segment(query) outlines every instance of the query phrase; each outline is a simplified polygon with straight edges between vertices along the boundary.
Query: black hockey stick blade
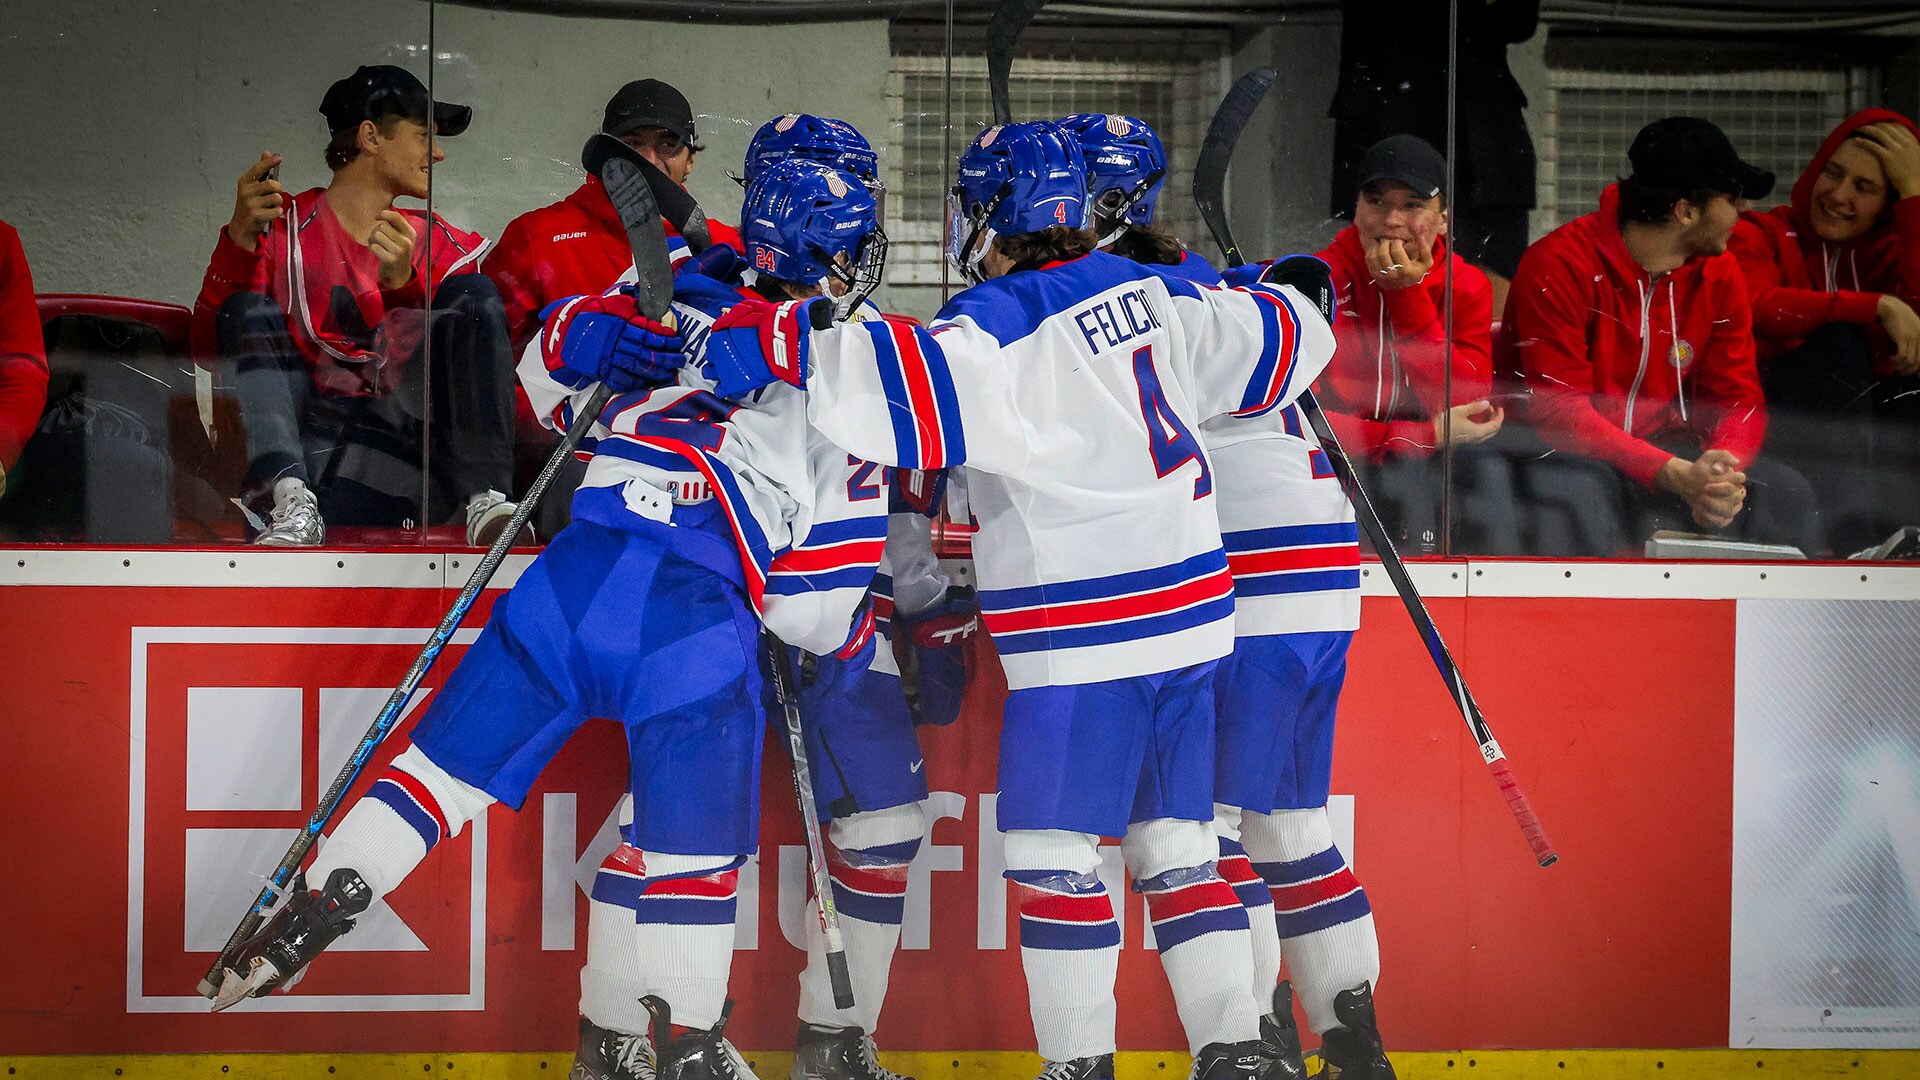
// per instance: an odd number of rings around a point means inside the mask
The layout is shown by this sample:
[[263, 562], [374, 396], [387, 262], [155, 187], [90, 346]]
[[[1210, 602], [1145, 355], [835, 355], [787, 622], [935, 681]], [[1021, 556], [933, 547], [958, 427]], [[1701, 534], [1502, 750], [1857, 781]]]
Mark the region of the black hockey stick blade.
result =
[[636, 276], [635, 300], [639, 310], [650, 318], [660, 319], [670, 311], [673, 289], [673, 275], [659, 207], [637, 161], [644, 161], [623, 144], [609, 136], [599, 135], [588, 146], [612, 143], [628, 153], [611, 153], [595, 158], [597, 170], [625, 230], [633, 253]]
[[1276, 80], [1277, 72], [1273, 67], [1265, 66], [1250, 71], [1238, 79], [1222, 101], [1210, 123], [1194, 168], [1193, 195], [1204, 224], [1222, 250], [1224, 260], [1230, 266], [1240, 266], [1245, 260], [1233, 241], [1225, 209], [1224, 194], [1228, 170], [1237, 143], [1249, 120]]
[[1013, 122], [1008, 86], [1013, 55], [1018, 39], [1036, 14], [1045, 4], [1047, 0], [1004, 0], [989, 21], [987, 32], [987, 61], [995, 124], [1005, 125]]
[[600, 133], [589, 139], [582, 152], [583, 167], [605, 181], [604, 170], [607, 160], [620, 159], [632, 165], [645, 181], [661, 216], [677, 230], [696, 256], [711, 245], [710, 230], [704, 213], [694, 198], [650, 161], [616, 137]]

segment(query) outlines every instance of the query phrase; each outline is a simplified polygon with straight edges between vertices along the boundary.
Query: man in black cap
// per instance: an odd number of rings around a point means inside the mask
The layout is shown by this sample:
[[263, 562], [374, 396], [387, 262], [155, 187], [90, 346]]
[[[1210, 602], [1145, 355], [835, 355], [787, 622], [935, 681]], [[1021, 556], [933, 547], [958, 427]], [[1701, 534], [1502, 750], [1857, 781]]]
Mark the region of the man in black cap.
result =
[[[469, 107], [433, 101], [420, 81], [402, 68], [366, 65], [330, 86], [320, 106], [330, 134], [324, 157], [333, 174], [330, 185], [289, 196], [277, 179], [282, 155], [266, 151], [238, 180], [233, 217], [221, 231], [194, 310], [195, 351], [235, 362], [235, 385], [248, 438], [251, 489], [272, 498], [269, 520], [255, 542], [279, 547], [321, 544], [325, 524], [382, 527], [438, 523], [463, 512], [468, 543], [489, 544], [510, 517], [512, 366], [498, 292], [475, 268], [486, 240], [418, 210], [396, 208], [398, 197], [426, 198], [433, 165], [444, 158], [435, 136], [460, 134], [472, 120]], [[420, 506], [422, 463], [431, 464], [428, 505]], [[431, 458], [422, 444], [431, 432]]]
[[1530, 391], [1526, 417], [1558, 454], [1525, 467], [1527, 487], [1603, 513], [1589, 520], [1597, 528], [1568, 550], [1539, 553], [1610, 556], [1640, 546], [1654, 530], [1672, 529], [1791, 544], [1811, 553], [1822, 546], [1809, 486], [1798, 473], [1759, 457], [1768, 417], [1757, 372], [1751, 314], [1740, 269], [1726, 248], [1742, 204], [1770, 192], [1774, 176], [1743, 161], [1720, 129], [1703, 119], [1672, 116], [1642, 128], [1628, 152], [1633, 174], [1605, 190], [1598, 211], [1564, 225], [1534, 245], [1521, 260], [1505, 310], [1502, 369], [1519, 372]]
[[[1474, 524], [1454, 533], [1462, 551], [1506, 551], [1515, 545], [1510, 501], [1502, 490], [1503, 463], [1491, 455], [1460, 453], [1462, 448], [1488, 440], [1501, 429], [1505, 413], [1490, 401], [1492, 298], [1488, 276], [1450, 250], [1445, 161], [1440, 153], [1419, 137], [1400, 133], [1381, 140], [1366, 151], [1357, 164], [1352, 225], [1342, 230], [1318, 256], [1329, 265], [1340, 303], [1334, 326], [1338, 350], [1319, 386], [1320, 399], [1347, 452], [1354, 458], [1390, 529], [1413, 550], [1437, 551], [1442, 473], [1439, 449], [1455, 446], [1455, 482], [1475, 496], [1453, 502], [1455, 520]], [[1453, 285], [1451, 324], [1445, 320], [1448, 279]]]
[[[522, 214], [509, 223], [483, 265], [484, 273], [495, 283], [504, 302], [508, 329], [516, 356], [540, 329], [540, 313], [554, 301], [577, 295], [603, 293], [632, 263], [632, 252], [622, 224], [600, 180], [589, 174], [579, 188], [560, 201]], [[673, 180], [685, 185], [700, 149], [691, 106], [677, 89], [657, 79], [640, 79], [623, 86], [606, 104], [601, 131], [619, 137]], [[522, 454], [521, 466], [529, 473], [537, 469], [558, 437], [538, 423], [522, 394], [518, 412], [517, 435]], [[557, 478], [555, 495], [543, 501], [538, 523], [543, 531], [556, 531], [566, 524], [572, 487], [580, 470], [570, 469]], [[710, 234], [714, 242], [743, 252], [743, 243], [735, 229], [710, 219]], [[678, 235], [671, 224], [663, 223], [669, 237]]]

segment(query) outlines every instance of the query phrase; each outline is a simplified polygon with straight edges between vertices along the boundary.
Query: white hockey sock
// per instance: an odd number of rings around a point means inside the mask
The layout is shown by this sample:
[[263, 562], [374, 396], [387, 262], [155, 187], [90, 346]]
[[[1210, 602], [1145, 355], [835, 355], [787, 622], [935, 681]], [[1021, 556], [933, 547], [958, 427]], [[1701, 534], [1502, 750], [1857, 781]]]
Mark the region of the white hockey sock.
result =
[[1192, 1052], [1209, 1044], [1257, 1039], [1259, 1013], [1247, 991], [1252, 982], [1252, 949], [1246, 911], [1233, 889], [1216, 871], [1217, 843], [1208, 823], [1162, 819], [1131, 825], [1122, 845], [1136, 890], [1145, 895], [1159, 953]]
[[1254, 869], [1240, 839], [1241, 810], [1216, 803], [1215, 830], [1218, 837], [1220, 876], [1232, 886], [1248, 916], [1253, 966], [1252, 990], [1256, 1012], [1264, 1016], [1272, 1012], [1274, 994], [1281, 967], [1281, 949], [1269, 888]]
[[330, 873], [341, 867], [351, 868], [365, 881], [376, 901], [398, 886], [443, 836], [457, 836], [466, 825], [495, 801], [491, 796], [449, 775], [414, 746], [408, 746], [334, 828], [305, 875], [309, 888], [321, 889]]
[[1114, 1052], [1117, 1009], [1114, 996], [1121, 937], [1110, 896], [1098, 876], [1098, 837], [1056, 830], [1013, 830], [1004, 834], [1006, 877], [1014, 882], [1020, 917], [1021, 948], [1038, 1053], [1048, 1061], [1064, 1061]]
[[1283, 810], [1269, 814], [1243, 813], [1241, 826], [1243, 841], [1256, 869], [1271, 888], [1282, 951], [1295, 992], [1316, 1034], [1340, 1025], [1333, 1009], [1334, 996], [1365, 982], [1377, 985], [1381, 969], [1378, 942], [1368, 897], [1334, 844], [1324, 807], [1306, 810]]
[[737, 879], [742, 857], [670, 855], [642, 852], [646, 876], [636, 901], [636, 946], [645, 992], [662, 998], [670, 1007], [672, 1023], [692, 1028], [710, 1028], [720, 1020], [730, 976], [737, 910]]
[[918, 804], [854, 814], [831, 822], [828, 847], [828, 868], [856, 1005], [851, 1009], [836, 1009], [825, 957], [825, 937], [819, 921], [817, 900], [810, 900], [806, 926], [807, 964], [800, 977], [799, 1019], [805, 1023], [836, 1028], [858, 1027], [870, 1034], [876, 1030], [889, 982], [890, 967], [899, 939], [910, 865], [925, 833], [925, 818]]
[[648, 1017], [639, 999], [646, 993], [641, 967], [641, 946], [637, 922], [643, 870], [640, 852], [623, 842], [602, 863], [591, 890], [586, 962], [581, 971], [580, 1013], [601, 1028], [635, 1034], [646, 1033]]

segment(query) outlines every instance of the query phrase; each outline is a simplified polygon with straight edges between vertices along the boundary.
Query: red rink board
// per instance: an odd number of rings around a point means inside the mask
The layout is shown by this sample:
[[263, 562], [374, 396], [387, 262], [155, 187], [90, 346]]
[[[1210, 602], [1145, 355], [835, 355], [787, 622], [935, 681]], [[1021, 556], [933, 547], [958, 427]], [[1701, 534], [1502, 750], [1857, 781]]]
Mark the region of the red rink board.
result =
[[[487, 820], [484, 880], [474, 889], [472, 833], [444, 844], [392, 899], [394, 912], [424, 950], [330, 953], [285, 1005], [310, 995], [344, 1011], [206, 1014], [189, 998], [212, 953], [186, 948], [188, 835], [297, 827], [304, 810], [190, 809], [186, 727], [195, 688], [278, 688], [298, 726], [302, 808], [318, 794], [319, 717], [350, 690], [376, 696], [399, 679], [415, 646], [272, 642], [288, 628], [428, 628], [453, 598], [445, 589], [257, 589], [11, 586], [0, 590], [1, 684], [7, 688], [0, 748], [14, 768], [0, 798], [9, 886], [0, 890], [0, 925], [10, 976], [0, 982], [0, 1043], [16, 1053], [521, 1051], [554, 1049], [572, 1040], [586, 898], [552, 873], [556, 850], [582, 855], [618, 797], [624, 746], [613, 724], [591, 724], [561, 755], [520, 814], [496, 807]], [[1342, 705], [1334, 790], [1355, 799], [1355, 867], [1374, 902], [1386, 964], [1381, 991], [1382, 1023], [1399, 1049], [1726, 1046], [1735, 602], [1474, 598], [1430, 603], [1563, 858], [1551, 871], [1538, 870], [1395, 600], [1368, 598]], [[922, 733], [931, 783], [954, 816], [936, 823], [928, 851], [929, 947], [900, 951], [882, 1034], [889, 1049], [1021, 1049], [1030, 1046], [1015, 923], [996, 872], [982, 873], [981, 811], [993, 787], [999, 672], [990, 659], [961, 724]], [[734, 1040], [745, 1047], [782, 1047], [791, 1039], [799, 953], [783, 940], [775, 907], [780, 860], [796, 856], [799, 835], [780, 752], [769, 749], [756, 945], [736, 953]], [[1156, 956], [1141, 947], [1141, 900], [1127, 895], [1120, 983], [1123, 1049], [1182, 1045]], [[225, 640], [136, 642], [136, 626], [164, 636]], [[207, 913], [223, 937], [240, 909]], [[352, 1008], [354, 997], [381, 999], [380, 1012]]]

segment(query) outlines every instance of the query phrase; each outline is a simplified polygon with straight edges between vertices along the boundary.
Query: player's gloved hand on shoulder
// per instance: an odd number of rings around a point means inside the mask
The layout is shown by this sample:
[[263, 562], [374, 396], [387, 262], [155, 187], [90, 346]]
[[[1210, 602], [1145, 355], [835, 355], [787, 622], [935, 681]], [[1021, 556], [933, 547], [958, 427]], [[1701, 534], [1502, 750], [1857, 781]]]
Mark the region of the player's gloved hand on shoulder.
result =
[[776, 303], [760, 299], [745, 299], [722, 314], [714, 323], [706, 343], [704, 373], [716, 383], [714, 391], [719, 397], [737, 399], [780, 380], [804, 389], [808, 375], [807, 356], [811, 331], [832, 325], [833, 301], [824, 297]]
[[685, 361], [683, 338], [676, 328], [641, 314], [634, 299], [631, 284], [605, 296], [580, 296], [556, 302], [543, 312], [542, 353], [547, 368], [558, 381], [578, 391], [594, 383], [602, 383], [615, 393], [627, 393], [673, 382]]
[[973, 588], [954, 584], [940, 601], [912, 615], [895, 615], [896, 636], [906, 656], [901, 670], [913, 672], [917, 689], [912, 708], [915, 724], [945, 726], [957, 720], [973, 670], [972, 640], [980, 627], [977, 597]]
[[1331, 270], [1327, 263], [1313, 255], [1290, 255], [1277, 260], [1262, 272], [1260, 280], [1267, 283], [1292, 287], [1318, 308], [1324, 319], [1331, 323], [1335, 302], [1335, 293], [1331, 279]]
[[728, 284], [738, 285], [742, 279], [742, 273], [747, 267], [747, 263], [737, 250], [725, 243], [714, 243], [705, 250], [682, 261], [675, 269], [676, 276], [697, 274]]
[[1223, 283], [1231, 287], [1243, 287], [1260, 281], [1263, 275], [1272, 264], [1271, 261], [1261, 261], [1228, 268], [1221, 272]]

